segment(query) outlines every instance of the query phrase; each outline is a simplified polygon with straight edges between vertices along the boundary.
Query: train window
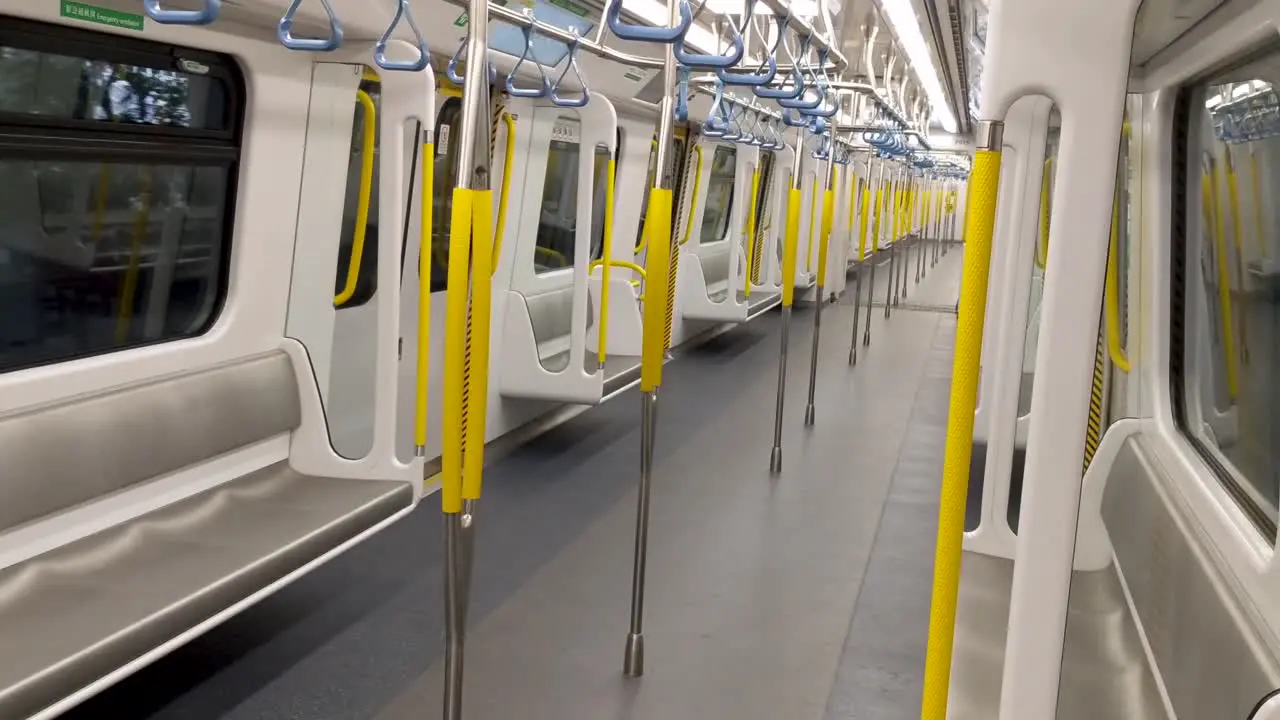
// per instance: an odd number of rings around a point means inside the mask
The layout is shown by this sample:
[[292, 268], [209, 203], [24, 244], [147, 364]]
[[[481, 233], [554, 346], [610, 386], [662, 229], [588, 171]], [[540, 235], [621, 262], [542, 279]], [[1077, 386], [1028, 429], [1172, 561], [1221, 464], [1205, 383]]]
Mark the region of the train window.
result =
[[[341, 308], [353, 308], [367, 303], [375, 294], [377, 286], [378, 244], [377, 190], [378, 186], [377, 158], [378, 148], [377, 113], [380, 109], [380, 82], [366, 78], [360, 84], [355, 104], [351, 142], [349, 150], [344, 211], [342, 220], [335, 286], [335, 306]], [[366, 131], [374, 134], [371, 161], [373, 165], [372, 182], [359, 267], [353, 267], [351, 263], [356, 237], [356, 223], [359, 207]], [[373, 105], [374, 113], [366, 116], [365, 101]]]
[[457, 146], [455, 129], [461, 117], [461, 100], [456, 97], [450, 97], [445, 101], [438, 116], [434, 135], [435, 155], [433, 166], [433, 195], [431, 293], [447, 290], [447, 276], [449, 252], [449, 235], [451, 224], [451, 215], [450, 211], [452, 195], [457, 179]]
[[0, 114], [8, 125], [77, 127], [147, 125], [162, 130], [170, 128], [227, 135], [233, 128], [236, 108], [233, 67], [204, 52], [174, 48], [169, 52], [157, 52], [153, 46], [112, 36], [98, 35], [7, 18], [0, 36]]
[[[636, 248], [640, 247], [643, 241], [644, 223], [647, 212], [647, 206], [650, 191], [656, 181], [657, 144], [656, 139], [652, 139], [648, 165], [648, 171], [642, 197], [640, 221], [637, 230]], [[673, 139], [672, 151], [674, 159], [683, 158], [686, 147], [686, 137], [677, 137]], [[679, 194], [673, 192], [673, 196]]]
[[[578, 122], [561, 119], [556, 122], [549, 148], [534, 258], [535, 273], [545, 273], [572, 266], [576, 231], [580, 149]], [[602, 251], [603, 225], [603, 206], [608, 150], [597, 146], [593, 166], [593, 205], [591, 234], [591, 259], [599, 259]]]
[[1178, 153], [1183, 207], [1174, 212], [1173, 308], [1184, 315], [1172, 323], [1171, 380], [1177, 417], [1181, 427], [1218, 478], [1264, 536], [1274, 542], [1280, 481], [1280, 415], [1275, 410], [1280, 392], [1280, 377], [1275, 372], [1280, 336], [1280, 274], [1276, 210], [1272, 201], [1280, 168], [1280, 124], [1275, 122], [1280, 101], [1272, 84], [1278, 55], [1274, 54], [1242, 65], [1183, 93], [1180, 118], [1188, 139], [1188, 153]]
[[[0, 304], [6, 315], [0, 326], [0, 372], [201, 334], [214, 323], [225, 295], [238, 149], [239, 115], [228, 114], [242, 106], [244, 90], [233, 59], [156, 44], [6, 18], [0, 33], [0, 198]], [[199, 68], [210, 83], [169, 69], [183, 57], [200, 57]]]
[[705, 195], [705, 208], [700, 229], [701, 242], [706, 243], [723, 240], [728, 236], [733, 197], [733, 191], [736, 169], [736, 149], [731, 146], [717, 146], [714, 153]]

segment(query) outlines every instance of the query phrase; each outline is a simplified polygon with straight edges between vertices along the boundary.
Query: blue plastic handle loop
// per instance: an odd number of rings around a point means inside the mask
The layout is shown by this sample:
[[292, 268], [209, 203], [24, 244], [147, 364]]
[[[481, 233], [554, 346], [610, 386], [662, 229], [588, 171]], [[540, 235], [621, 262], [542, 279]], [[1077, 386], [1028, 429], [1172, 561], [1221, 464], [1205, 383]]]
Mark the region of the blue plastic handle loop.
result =
[[165, 10], [160, 5], [160, 0], [144, 0], [144, 13], [154, 21], [162, 24], [183, 25], [205, 25], [214, 22], [218, 17], [222, 0], [204, 0], [204, 7], [199, 10]]
[[[468, 46], [468, 39], [464, 38], [458, 49], [448, 63], [446, 67], [446, 77], [454, 84], [461, 86], [465, 84], [465, 78], [457, 72], [457, 65], [462, 59], [464, 53]], [[496, 70], [490, 65], [488, 68], [489, 81], [491, 85], [496, 81]]]
[[[531, 57], [534, 32], [533, 26], [526, 26], [521, 31], [525, 39], [525, 48], [519, 59], [506, 78], [505, 87], [507, 93], [512, 97], [529, 98], [543, 98], [549, 96], [551, 89], [551, 84], [545, 73], [542, 65], [537, 61], [536, 57]], [[531, 88], [520, 88], [515, 85], [514, 80], [517, 72], [526, 59], [531, 59], [537, 69], [541, 79], [539, 86]]]
[[789, 127], [806, 128], [810, 127], [809, 119], [802, 116], [797, 113], [793, 113], [788, 107], [782, 111], [782, 122]]
[[[375, 45], [374, 54], [375, 64], [382, 69], [392, 71], [404, 71], [415, 72], [424, 70], [429, 64], [429, 49], [425, 39], [417, 26], [408, 0], [398, 0], [396, 12], [390, 24]], [[416, 61], [391, 61], [386, 56], [386, 47], [402, 17], [406, 20], [414, 34], [419, 56]]]
[[729, 130], [727, 118], [723, 115], [724, 109], [724, 84], [717, 82], [712, 104], [707, 117], [703, 125], [703, 133], [716, 137], [721, 137]]
[[[564, 69], [553, 84], [550, 91], [550, 99], [553, 104], [559, 107], [576, 108], [586, 107], [590, 100], [590, 92], [586, 80], [583, 76], [576, 62], [576, 57], [579, 47], [580, 40], [576, 34], [569, 47], [568, 61]], [[558, 94], [559, 86], [568, 74], [571, 68], [583, 87], [579, 96], [566, 98]]]
[[723, 113], [724, 114], [726, 131], [721, 135], [722, 139], [729, 141], [737, 141], [742, 137], [741, 128], [735, 118], [734, 106], [730, 103], [725, 103]]
[[313, 52], [327, 52], [335, 50], [340, 47], [343, 37], [343, 31], [340, 23], [333, 11], [328, 0], [319, 0], [329, 20], [330, 33], [328, 38], [296, 38], [291, 34], [295, 16], [303, 0], [293, 0], [279, 24], [277, 31], [278, 40], [286, 49]]
[[692, 24], [692, 13], [687, 0], [671, 0], [679, 3], [680, 23], [674, 27], [656, 27], [629, 24], [621, 21], [622, 0], [612, 0], [606, 11], [606, 21], [613, 34], [622, 39], [667, 44], [673, 43], [682, 38]]
[[725, 55], [694, 53], [686, 51], [684, 43], [684, 36], [677, 38], [673, 45], [673, 54], [678, 62], [687, 67], [697, 68], [718, 69], [731, 67], [739, 63], [743, 56], [745, 47], [743, 37], [734, 24], [728, 23], [731, 32], [729, 53]]
[[[761, 62], [755, 71], [747, 73], [739, 72], [732, 72], [724, 68], [716, 68], [716, 74], [719, 79], [729, 85], [746, 86], [763, 86], [773, 81], [777, 73], [777, 59], [771, 55]], [[766, 71], [760, 72], [767, 67]]]
[[674, 112], [676, 121], [683, 122], [688, 121], [688, 97], [689, 91], [688, 87], [689, 83], [690, 72], [688, 68], [677, 68], [676, 104]]

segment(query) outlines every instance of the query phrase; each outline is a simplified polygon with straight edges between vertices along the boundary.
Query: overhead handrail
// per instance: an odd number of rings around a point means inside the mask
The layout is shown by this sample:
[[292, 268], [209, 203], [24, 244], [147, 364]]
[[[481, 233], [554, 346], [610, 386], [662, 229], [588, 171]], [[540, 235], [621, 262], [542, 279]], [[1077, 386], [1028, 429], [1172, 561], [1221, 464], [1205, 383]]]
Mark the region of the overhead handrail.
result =
[[[381, 69], [393, 71], [402, 71], [415, 72], [423, 70], [429, 65], [429, 49], [426, 41], [419, 29], [413, 15], [409, 0], [396, 0], [396, 10], [392, 20], [375, 45], [374, 52], [374, 61]], [[411, 61], [396, 61], [388, 59], [386, 55], [386, 46], [402, 18], [407, 22], [414, 35], [415, 43], [419, 53], [418, 59]]]
[[[773, 81], [777, 72], [776, 50], [783, 34], [779, 32], [772, 47], [768, 51], [754, 72], [747, 73], [737, 72], [732, 72], [727, 68], [716, 68], [717, 78], [726, 84], [744, 86], [763, 86]], [[743, 26], [748, 31], [753, 29], [760, 35], [759, 29], [755, 25], [755, 18], [751, 15], [756, 0], [748, 0], [748, 7], [752, 9], [747, 12], [747, 22]], [[766, 66], [768, 70], [762, 73]]]
[[499, 206], [496, 220], [495, 235], [493, 245], [491, 274], [496, 271], [497, 267], [501, 260], [501, 252], [504, 238], [510, 186], [513, 173], [513, 168], [516, 145], [516, 129], [515, 118], [509, 113], [503, 112], [502, 117], [507, 133], [504, 152], [504, 159], [499, 198]]
[[204, 0], [204, 6], [198, 10], [167, 10], [162, 8], [159, 0], [143, 0], [144, 12], [149, 18], [158, 23], [175, 25], [204, 25], [212, 23], [217, 19], [220, 12], [221, 0]]
[[[579, 49], [579, 41], [575, 39], [569, 46], [568, 61], [565, 67], [551, 87], [550, 92], [550, 99], [553, 104], [559, 107], [574, 108], [585, 107], [590, 100], [590, 92], [586, 79], [582, 74], [576, 60], [577, 53]], [[561, 84], [568, 74], [571, 68], [581, 84], [581, 91], [578, 97], [561, 97], [558, 93]]]
[[700, 145], [694, 144], [693, 151], [696, 156], [692, 194], [690, 206], [691, 210], [688, 214], [688, 218], [684, 233], [680, 243], [683, 246], [690, 240], [694, 214], [691, 209], [697, 208], [700, 191], [701, 181], [701, 174], [703, 163], [703, 151]]
[[[802, 64], [810, 70], [816, 81], [816, 75], [808, 61], [808, 55], [812, 40], [812, 36], [806, 36], [802, 39], [800, 52], [796, 55], [791, 56], [793, 61], [793, 67], [799, 79], [798, 86], [803, 86], [803, 90], [792, 97], [780, 97], [776, 98], [778, 105], [784, 108], [802, 110], [811, 110], [817, 108], [822, 102], [824, 98], [821, 92], [814, 99], [808, 99], [808, 91], [817, 89], [816, 87], [804, 86], [803, 71], [799, 69]], [[789, 48], [784, 41], [783, 46], [790, 52]]]
[[357, 289], [363, 258], [371, 203], [374, 167], [377, 112], [376, 107], [370, 95], [362, 90], [357, 90], [357, 99], [363, 110], [361, 130], [362, 134], [361, 161], [355, 223], [351, 254], [348, 261], [348, 267], [342, 291], [336, 294], [334, 300], [334, 308], [341, 308], [354, 296]]
[[[528, 98], [545, 98], [550, 94], [551, 84], [542, 65], [533, 54], [534, 25], [530, 25], [520, 29], [525, 41], [525, 47], [517, 62], [506, 78], [505, 87], [508, 94], [513, 97]], [[515, 85], [514, 79], [519, 69], [527, 59], [531, 59], [539, 74], [541, 82], [537, 88], [520, 88]]]
[[319, 0], [329, 21], [329, 38], [295, 38], [292, 33], [295, 16], [303, 0], [293, 0], [278, 24], [277, 37], [282, 46], [292, 50], [315, 52], [329, 52], [337, 49], [341, 45], [343, 37], [343, 29], [328, 0]]
[[[684, 34], [677, 38], [673, 44], [673, 54], [678, 62], [687, 67], [698, 68], [718, 69], [731, 67], [739, 63], [743, 56], [745, 48], [743, 36], [733, 23], [729, 23], [730, 34], [729, 43], [729, 51], [726, 55], [697, 53], [686, 51], [684, 43]], [[718, 42], [719, 35], [715, 34]], [[755, 7], [753, 2], [750, 7]]]
[[623, 0], [612, 0], [606, 11], [606, 22], [611, 31], [621, 39], [656, 43], [671, 44], [682, 38], [692, 24], [693, 16], [687, 0], [674, 0], [679, 3], [678, 10], [681, 20], [675, 27], [656, 27], [630, 24], [621, 21], [621, 15]]

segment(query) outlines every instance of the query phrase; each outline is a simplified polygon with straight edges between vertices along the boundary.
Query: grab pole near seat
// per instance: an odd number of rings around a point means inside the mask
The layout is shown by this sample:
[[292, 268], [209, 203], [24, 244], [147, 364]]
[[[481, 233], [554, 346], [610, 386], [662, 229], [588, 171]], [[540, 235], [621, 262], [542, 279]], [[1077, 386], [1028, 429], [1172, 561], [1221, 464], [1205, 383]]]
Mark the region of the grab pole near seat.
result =
[[635, 531], [629, 626], [625, 644], [623, 674], [629, 677], [638, 677], [644, 674], [644, 643], [643, 622], [650, 500], [652, 485], [659, 389], [661, 385], [667, 340], [671, 256], [674, 249], [672, 234], [672, 189], [674, 184], [671, 149], [673, 143], [676, 108], [677, 64], [670, 44], [682, 38], [691, 24], [690, 8], [685, 0], [676, 0], [668, 4], [667, 28], [642, 28], [623, 24], [619, 18], [622, 0], [613, 0], [606, 11], [610, 27], [617, 36], [660, 44], [663, 58], [662, 94], [656, 143], [654, 185], [650, 191], [643, 231], [646, 245], [641, 370], [641, 444], [640, 473]]
[[811, 427], [815, 424], [815, 407], [816, 377], [820, 344], [822, 310], [826, 300], [824, 296], [830, 236], [834, 219], [834, 180], [835, 164], [834, 129], [827, 137], [828, 144], [825, 156], [823, 199], [821, 221], [819, 228], [819, 253], [816, 286], [816, 297], [807, 404], [804, 419], [804, 426]]
[[779, 475], [782, 470], [782, 427], [785, 398], [786, 373], [789, 338], [789, 329], [793, 306], [798, 247], [801, 206], [801, 166], [804, 137], [802, 128], [797, 128], [791, 176], [791, 185], [788, 196], [782, 266], [782, 285], [780, 349], [773, 444], [770, 459], [770, 472]]
[[[444, 720], [462, 720], [463, 655], [476, 522], [476, 506], [481, 495], [488, 386], [492, 256], [493, 252], [493, 202], [490, 181], [489, 83], [469, 79], [463, 83], [461, 119], [458, 134], [457, 187], [453, 188], [452, 199], [446, 309], [442, 463], [442, 504], [446, 554], [444, 572], [446, 628], [443, 711]], [[487, 67], [489, 0], [469, 0], [466, 63], [468, 70]]]

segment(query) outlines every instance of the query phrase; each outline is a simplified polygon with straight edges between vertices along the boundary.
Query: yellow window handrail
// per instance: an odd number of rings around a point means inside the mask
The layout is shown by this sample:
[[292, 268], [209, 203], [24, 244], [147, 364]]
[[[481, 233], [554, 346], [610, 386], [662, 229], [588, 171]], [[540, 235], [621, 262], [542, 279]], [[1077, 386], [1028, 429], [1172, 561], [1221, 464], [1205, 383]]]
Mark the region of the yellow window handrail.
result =
[[750, 298], [752, 282], [752, 268], [754, 263], [758, 192], [760, 180], [760, 170], [758, 166], [753, 169], [751, 189], [751, 198], [747, 218], [747, 224], [745, 230], [745, 236], [747, 249], [746, 264], [746, 271], [744, 275], [744, 296]]
[[701, 175], [703, 163], [703, 151], [701, 145], [695, 145], [693, 151], [696, 157], [692, 195], [688, 217], [685, 230], [680, 244], [684, 245], [690, 240], [694, 217], [694, 210], [698, 205], [701, 183]]
[[588, 275], [598, 262], [602, 267], [600, 322], [598, 333], [598, 347], [597, 352], [598, 366], [603, 369], [607, 356], [607, 336], [610, 300], [610, 269], [614, 262], [612, 258], [612, 235], [614, 215], [616, 164], [616, 158], [612, 155], [608, 158], [605, 194], [604, 222], [602, 245], [602, 258], [589, 264]]
[[1040, 199], [1040, 235], [1035, 257], [1037, 266], [1042, 269], [1046, 267], [1050, 226], [1050, 186], [1052, 169], [1054, 158], [1049, 156], [1044, 163]]
[[1106, 325], [1109, 354], [1113, 365], [1123, 373], [1130, 373], [1131, 366], [1122, 342], [1120, 331], [1118, 247], [1120, 234], [1120, 187], [1118, 182], [1114, 201], [1109, 242], [1105, 292], [1106, 302]]
[[497, 215], [490, 272], [492, 276], [501, 260], [501, 253], [504, 237], [510, 185], [515, 154], [516, 136], [515, 118], [509, 113], [503, 113], [502, 119], [506, 127], [507, 132]]
[[1205, 235], [1211, 235], [1214, 242], [1223, 348], [1226, 356], [1226, 375], [1229, 398], [1236, 399], [1238, 392], [1235, 339], [1233, 323], [1232, 297], [1225, 240], [1225, 228], [1217, 191], [1218, 172], [1212, 157], [1207, 157], [1207, 167], [1202, 173], [1202, 199], [1205, 210]]
[[360, 180], [352, 249], [348, 264], [347, 272], [342, 291], [336, 294], [334, 300], [335, 307], [341, 308], [353, 297], [356, 291], [360, 274], [371, 203], [373, 174], [374, 167], [377, 111], [370, 94], [362, 90], [357, 90], [357, 100], [363, 109]]

